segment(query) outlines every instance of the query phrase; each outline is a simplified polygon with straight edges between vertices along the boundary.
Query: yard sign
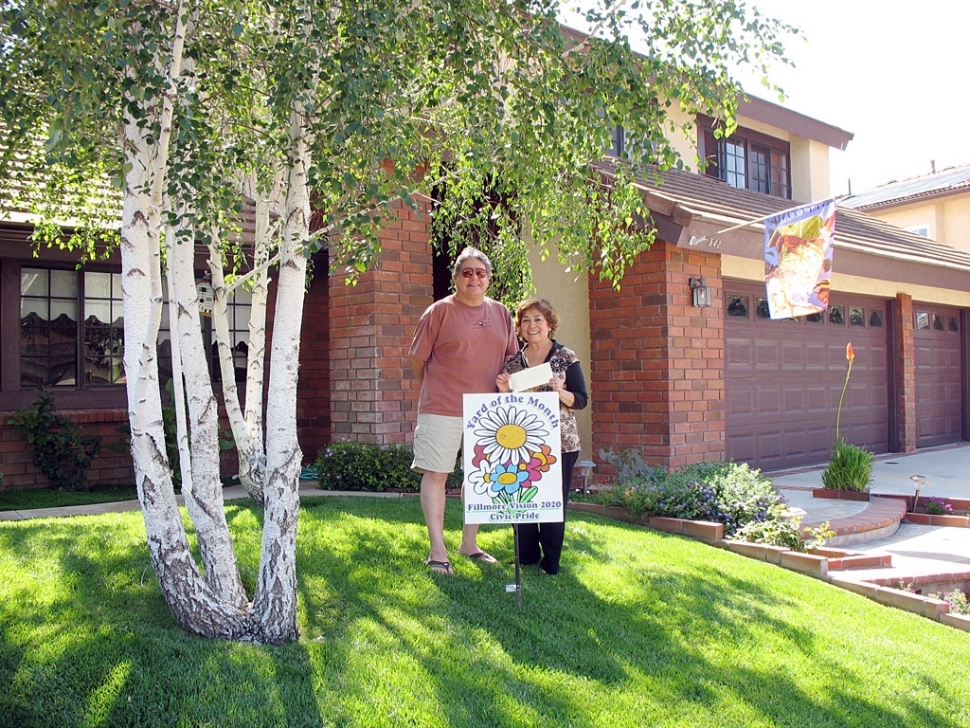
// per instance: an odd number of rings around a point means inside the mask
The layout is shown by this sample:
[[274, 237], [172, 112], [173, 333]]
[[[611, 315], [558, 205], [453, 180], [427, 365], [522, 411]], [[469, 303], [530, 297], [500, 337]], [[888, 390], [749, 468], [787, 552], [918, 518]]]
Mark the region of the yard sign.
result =
[[564, 521], [561, 469], [561, 449], [558, 394], [552, 392], [464, 394], [464, 436], [463, 461], [465, 480], [464, 523], [514, 524]]

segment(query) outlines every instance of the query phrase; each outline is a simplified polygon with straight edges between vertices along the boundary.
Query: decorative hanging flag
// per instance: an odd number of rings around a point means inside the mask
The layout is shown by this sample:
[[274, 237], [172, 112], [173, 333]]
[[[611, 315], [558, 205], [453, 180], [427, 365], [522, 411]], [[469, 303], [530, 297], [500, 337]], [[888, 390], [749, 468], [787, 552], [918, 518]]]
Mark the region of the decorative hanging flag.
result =
[[833, 252], [832, 243], [835, 225], [835, 201], [830, 199], [789, 210], [765, 219], [765, 275], [768, 305], [771, 319], [781, 319], [802, 316], [827, 310], [829, 303]]

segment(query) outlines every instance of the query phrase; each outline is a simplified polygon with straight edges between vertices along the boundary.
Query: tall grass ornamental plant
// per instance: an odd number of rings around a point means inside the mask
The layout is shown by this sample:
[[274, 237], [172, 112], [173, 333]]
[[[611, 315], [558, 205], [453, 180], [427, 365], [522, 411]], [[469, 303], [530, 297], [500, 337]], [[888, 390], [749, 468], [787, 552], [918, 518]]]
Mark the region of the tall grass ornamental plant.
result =
[[875, 455], [866, 449], [846, 442], [841, 436], [840, 429], [841, 411], [855, 357], [853, 344], [849, 342], [846, 347], [847, 370], [838, 405], [836, 421], [836, 442], [829, 465], [821, 474], [823, 487], [827, 489], [854, 491], [859, 492], [866, 491], [871, 483]]

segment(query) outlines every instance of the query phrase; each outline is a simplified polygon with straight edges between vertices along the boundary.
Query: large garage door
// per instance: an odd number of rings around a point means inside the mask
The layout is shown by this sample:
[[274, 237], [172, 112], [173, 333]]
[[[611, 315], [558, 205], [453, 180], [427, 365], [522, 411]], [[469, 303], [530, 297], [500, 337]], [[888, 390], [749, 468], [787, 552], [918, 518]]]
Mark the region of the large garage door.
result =
[[959, 310], [914, 303], [914, 333], [916, 380], [917, 447], [924, 447], [962, 441], [962, 416], [963, 394], [961, 379], [962, 363], [961, 328]]
[[842, 409], [840, 434], [848, 441], [879, 453], [889, 450], [889, 382], [886, 302], [880, 299], [834, 294], [828, 313], [775, 322], [770, 319], [763, 285], [725, 281], [726, 400], [727, 404], [726, 444], [728, 457], [767, 470], [828, 462], [835, 440], [836, 413], [847, 367], [846, 344], [852, 342], [856, 359]]

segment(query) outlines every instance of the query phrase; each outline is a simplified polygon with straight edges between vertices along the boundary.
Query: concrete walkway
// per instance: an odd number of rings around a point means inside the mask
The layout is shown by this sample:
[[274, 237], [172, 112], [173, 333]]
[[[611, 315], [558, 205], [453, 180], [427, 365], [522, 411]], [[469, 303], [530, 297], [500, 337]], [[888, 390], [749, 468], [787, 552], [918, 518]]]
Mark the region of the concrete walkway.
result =
[[[930, 526], [901, 523], [896, 531], [880, 533], [876, 539], [835, 545], [855, 551], [892, 556], [892, 568], [852, 571], [853, 577], [864, 580], [887, 579], [893, 582], [949, 576], [970, 580], [970, 528]], [[908, 455], [887, 455], [877, 460], [870, 492], [875, 504], [880, 495], [915, 496], [914, 474], [926, 478], [919, 499], [931, 497], [970, 500], [970, 444], [937, 448]], [[844, 519], [854, 523], [883, 516], [867, 502], [813, 498], [812, 489], [821, 488], [821, 467], [767, 473], [791, 507], [804, 512], [803, 524], [816, 524], [826, 521], [836, 523]]]
[[[0, 511], [0, 521], [23, 520], [27, 519], [92, 515], [104, 513], [132, 511], [141, 510], [138, 500], [129, 500], [106, 503], [15, 511]], [[300, 480], [300, 496], [313, 496], [332, 495], [336, 493], [319, 489], [315, 480]], [[232, 486], [224, 489], [223, 496], [225, 501], [242, 500], [250, 498], [242, 486]], [[400, 494], [345, 492], [341, 492], [340, 495], [348, 496], [395, 497]], [[178, 505], [184, 505], [184, 496], [177, 495]]]

